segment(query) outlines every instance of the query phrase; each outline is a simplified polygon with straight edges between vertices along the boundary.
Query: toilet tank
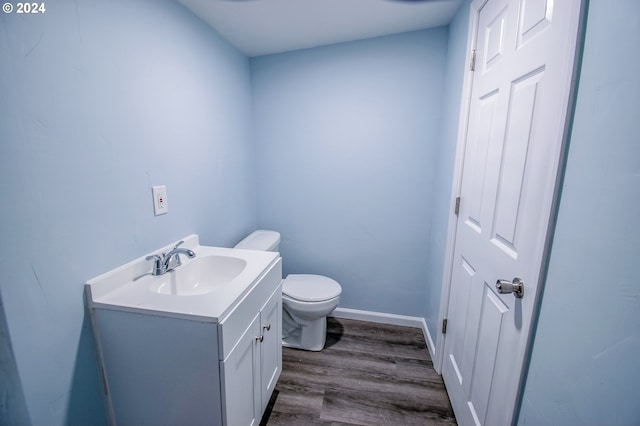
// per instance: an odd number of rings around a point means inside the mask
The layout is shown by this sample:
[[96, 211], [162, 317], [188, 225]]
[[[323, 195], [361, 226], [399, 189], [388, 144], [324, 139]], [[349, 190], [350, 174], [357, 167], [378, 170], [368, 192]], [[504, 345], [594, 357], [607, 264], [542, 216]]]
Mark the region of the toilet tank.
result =
[[242, 249], [266, 251], [272, 251], [276, 252], [279, 251], [280, 236], [279, 232], [267, 230], [256, 230], [238, 243], [234, 248]]

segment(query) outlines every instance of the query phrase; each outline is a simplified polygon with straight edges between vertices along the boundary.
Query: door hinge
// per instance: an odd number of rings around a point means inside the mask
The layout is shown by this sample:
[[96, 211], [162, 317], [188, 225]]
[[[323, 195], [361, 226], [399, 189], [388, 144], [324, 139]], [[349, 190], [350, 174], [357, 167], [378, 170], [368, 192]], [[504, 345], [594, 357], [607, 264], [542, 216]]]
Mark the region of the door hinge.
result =
[[470, 64], [470, 69], [471, 71], [475, 71], [476, 56], [476, 52], [475, 48], [472, 52]]
[[446, 334], [447, 328], [447, 324], [448, 320], [447, 319], [443, 319], [442, 326], [442, 333], [445, 334]]
[[455, 201], [454, 215], [455, 214], [457, 216], [459, 215], [460, 205], [460, 197], [457, 197]]

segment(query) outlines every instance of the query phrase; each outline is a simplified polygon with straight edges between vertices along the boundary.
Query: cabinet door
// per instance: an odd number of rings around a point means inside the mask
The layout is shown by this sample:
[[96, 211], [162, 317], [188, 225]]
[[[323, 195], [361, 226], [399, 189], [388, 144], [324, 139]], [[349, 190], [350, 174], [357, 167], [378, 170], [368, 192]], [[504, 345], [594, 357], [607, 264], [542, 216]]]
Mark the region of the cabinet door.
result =
[[261, 413], [265, 410], [282, 370], [282, 304], [281, 285], [279, 285], [269, 299], [262, 309], [260, 315], [263, 340], [260, 346], [261, 356]]
[[225, 360], [221, 362], [223, 375], [223, 402], [225, 410], [226, 425], [235, 426], [257, 425], [260, 420], [261, 407], [260, 382], [260, 351], [261, 345], [258, 339], [261, 334], [260, 314], [257, 314], [234, 348]]

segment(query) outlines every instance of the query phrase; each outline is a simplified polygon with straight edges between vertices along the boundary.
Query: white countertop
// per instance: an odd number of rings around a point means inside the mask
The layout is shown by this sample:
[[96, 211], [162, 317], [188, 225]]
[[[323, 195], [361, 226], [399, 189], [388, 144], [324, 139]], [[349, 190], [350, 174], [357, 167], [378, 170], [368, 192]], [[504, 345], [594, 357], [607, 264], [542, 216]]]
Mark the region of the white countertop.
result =
[[[157, 278], [150, 275], [153, 262], [145, 260], [146, 255], [106, 273], [87, 281], [85, 287], [88, 303], [91, 308], [109, 309], [198, 320], [208, 322], [219, 322], [254, 285], [269, 268], [273, 264], [279, 259], [280, 253], [206, 246], [199, 245], [199, 236], [194, 234], [184, 238], [184, 242], [180, 247], [191, 249], [197, 254], [194, 260], [206, 256], [223, 256], [236, 257], [246, 261], [246, 267], [231, 281], [226, 285], [206, 294], [182, 296], [159, 294], [150, 290], [150, 283]], [[149, 254], [165, 253], [172, 249], [175, 244], [172, 244]], [[182, 268], [192, 260], [184, 258]]]

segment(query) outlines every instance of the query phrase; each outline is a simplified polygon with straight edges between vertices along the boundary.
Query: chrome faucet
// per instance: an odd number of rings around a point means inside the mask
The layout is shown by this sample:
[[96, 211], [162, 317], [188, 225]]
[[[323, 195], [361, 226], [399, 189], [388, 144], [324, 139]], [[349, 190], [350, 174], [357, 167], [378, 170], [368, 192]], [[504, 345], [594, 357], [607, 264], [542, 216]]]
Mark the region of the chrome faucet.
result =
[[189, 258], [193, 258], [197, 255], [192, 250], [178, 247], [185, 241], [180, 241], [175, 245], [173, 249], [168, 252], [161, 255], [157, 254], [147, 256], [145, 260], [154, 260], [154, 266], [152, 271], [152, 275], [162, 275], [174, 269], [182, 264], [179, 254], [184, 254]]

